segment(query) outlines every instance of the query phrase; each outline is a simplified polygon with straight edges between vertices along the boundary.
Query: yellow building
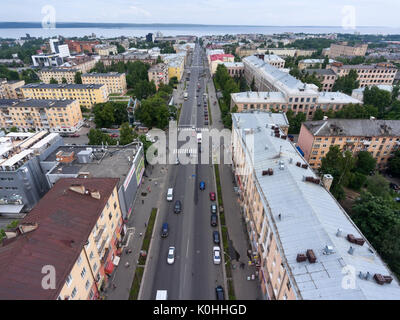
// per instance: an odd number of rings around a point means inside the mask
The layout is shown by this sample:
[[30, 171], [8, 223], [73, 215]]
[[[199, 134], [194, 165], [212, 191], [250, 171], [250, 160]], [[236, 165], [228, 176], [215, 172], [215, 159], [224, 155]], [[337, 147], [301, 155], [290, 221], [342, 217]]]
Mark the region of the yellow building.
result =
[[117, 47], [114, 45], [101, 44], [95, 46], [95, 51], [98, 55], [102, 56], [115, 55], [118, 53]]
[[0, 100], [0, 127], [3, 128], [9, 129], [13, 127], [17, 127], [19, 131], [26, 131], [33, 130], [38, 131], [43, 130], [47, 130], [51, 132], [75, 132], [83, 125], [83, 120], [80, 106], [77, 100], [15, 100], [17, 99], [9, 100]]
[[185, 52], [182, 52], [178, 54], [169, 54], [161, 55], [163, 62], [167, 64], [168, 66], [168, 78], [170, 79], [173, 77], [175, 77], [180, 81], [183, 75], [184, 70], [185, 66], [185, 59], [186, 55]]
[[[5, 267], [0, 275], [1, 287], [8, 290], [0, 290], [0, 299], [23, 300], [29, 299], [48, 300], [89, 300], [100, 299], [102, 295], [101, 289], [108, 284], [108, 276], [113, 270], [117, 255], [117, 243], [121, 240], [122, 218], [117, 189], [119, 179], [111, 178], [67, 178], [59, 180], [22, 221], [19, 228], [7, 233], [7, 238], [0, 249], [0, 261]], [[53, 284], [52, 290], [47, 288]]]
[[389, 158], [393, 156], [400, 144], [400, 120], [355, 119], [329, 119], [325, 120], [303, 122], [298, 141], [298, 145], [304, 153], [304, 157], [310, 164], [311, 168], [318, 169], [321, 165], [322, 160], [329, 151], [330, 146], [339, 146], [341, 150], [348, 150], [355, 154], [361, 151], [367, 151], [377, 160], [377, 168], [381, 170], [385, 169]]
[[47, 99], [58, 100], [67, 99], [78, 100], [80, 105], [86, 107], [91, 108], [94, 104], [108, 102], [108, 90], [106, 85], [102, 84], [41, 84], [33, 83], [21, 87], [24, 98], [39, 99]]
[[25, 81], [23, 80], [17, 80], [9, 81], [6, 79], [0, 79], [0, 99], [17, 99], [22, 98], [22, 94], [20, 90], [21, 87], [25, 85]]
[[76, 69], [70, 69], [56, 68], [52, 68], [50, 69], [43, 69], [37, 72], [38, 75], [40, 79], [43, 83], [49, 84], [52, 78], [56, 80], [59, 84], [61, 84], [64, 78], [66, 80], [68, 84], [72, 84], [75, 83], [75, 74], [80, 70]]
[[126, 77], [125, 73], [109, 72], [111, 73], [87, 73], [82, 75], [82, 84], [103, 84], [107, 85], [108, 94], [115, 93], [125, 94], [127, 92], [127, 88]]

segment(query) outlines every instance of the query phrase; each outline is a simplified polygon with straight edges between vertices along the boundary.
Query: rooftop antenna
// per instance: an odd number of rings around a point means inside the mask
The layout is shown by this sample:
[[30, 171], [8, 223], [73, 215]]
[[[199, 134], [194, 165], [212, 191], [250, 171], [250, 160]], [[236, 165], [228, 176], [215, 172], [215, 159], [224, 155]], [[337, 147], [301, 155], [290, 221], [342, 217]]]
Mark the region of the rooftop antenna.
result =
[[354, 249], [351, 245], [348, 251], [349, 254], [352, 255], [353, 255], [354, 251]]

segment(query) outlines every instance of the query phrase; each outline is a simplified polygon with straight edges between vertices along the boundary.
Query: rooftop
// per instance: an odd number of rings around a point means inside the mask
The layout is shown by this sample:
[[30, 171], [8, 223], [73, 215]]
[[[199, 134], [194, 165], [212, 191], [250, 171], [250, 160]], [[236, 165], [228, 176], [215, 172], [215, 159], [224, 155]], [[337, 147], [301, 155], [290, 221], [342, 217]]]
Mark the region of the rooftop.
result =
[[[73, 266], [81, 252], [87, 240], [107, 201], [119, 181], [116, 179], [96, 179], [61, 179], [53, 187], [38, 203], [35, 207], [20, 223], [25, 224], [38, 224], [37, 229], [8, 240], [0, 249], [0, 267], [2, 271], [0, 275], [0, 299], [25, 300], [53, 300], [57, 298]], [[57, 271], [56, 284], [56, 290], [44, 290], [41, 285], [43, 276], [41, 268], [46, 265], [53, 265]], [[68, 189], [75, 184], [84, 185], [86, 189], [99, 191], [101, 199], [96, 199], [88, 195], [82, 195]]]
[[265, 54], [264, 57], [264, 61], [267, 62], [284, 62], [285, 60], [278, 56], [279, 55], [269, 54]]
[[306, 128], [314, 135], [323, 136], [356, 136], [365, 137], [388, 136], [400, 136], [400, 120], [356, 119], [326, 119], [328, 120], [312, 121], [308, 121], [303, 123]]
[[306, 69], [306, 72], [309, 74], [317, 73], [315, 74], [319, 75], [323, 75], [336, 76], [336, 73], [331, 69]]
[[31, 83], [21, 87], [22, 89], [27, 88], [49, 89], [98, 89], [104, 86], [104, 84], [55, 84], [35, 83]]
[[[238, 125], [240, 129], [253, 129], [253, 134], [245, 139], [251, 142], [250, 136], [255, 137], [252, 146], [246, 146], [247, 155], [252, 165], [256, 179], [256, 185], [265, 208], [268, 221], [274, 234], [280, 234], [276, 238], [280, 254], [283, 258], [293, 288], [300, 299], [336, 299], [340, 300], [377, 299], [400, 299], [400, 287], [395, 275], [391, 284], [379, 285], [373, 279], [365, 280], [358, 277], [360, 272], [374, 274], [390, 275], [390, 271], [367, 240], [362, 247], [351, 243], [346, 238], [347, 234], [352, 234], [356, 237], [361, 237], [365, 239], [359, 230], [344, 210], [330, 193], [321, 185], [304, 181], [304, 177], [318, 178], [309, 167], [305, 169], [298, 167], [296, 163], [306, 164], [305, 160], [290, 141], [275, 137], [268, 121], [268, 114], [264, 113], [255, 114], [241, 113], [232, 115], [234, 131]], [[345, 289], [342, 284], [344, 277], [344, 266], [351, 266], [355, 268], [355, 289]], [[317, 259], [316, 263], [311, 264], [307, 262], [300, 263], [296, 261], [297, 254], [304, 253], [309, 249], [313, 249]], [[330, 254], [323, 254], [324, 246], [331, 246], [334, 251]], [[274, 175], [262, 175], [262, 170], [273, 169]], [[354, 249], [353, 255], [348, 253], [351, 244]], [[280, 169], [280, 162], [284, 165], [283, 170]], [[337, 236], [337, 230], [341, 228], [341, 233]]]
[[44, 68], [40, 70], [39, 69], [38, 73], [49, 72], [77, 72], [80, 70], [72, 68], [65, 69], [67, 68]]
[[224, 58], [233, 58], [235, 57], [231, 54], [214, 54], [210, 55], [210, 60], [213, 61], [220, 60], [224, 60]]
[[82, 77], [119, 77], [125, 74], [123, 73], [114, 72], [104, 73], [99, 73], [93, 72], [95, 73], [87, 73], [82, 75]]
[[0, 108], [3, 107], [5, 108], [10, 107], [27, 107], [40, 108], [65, 107], [76, 101], [74, 100], [54, 100], [36, 99], [32, 99], [26, 98], [28, 99], [0, 99]]
[[244, 66], [245, 65], [241, 62], [226, 62], [222, 63], [228, 68], [233, 67], [239, 67], [243, 68]]

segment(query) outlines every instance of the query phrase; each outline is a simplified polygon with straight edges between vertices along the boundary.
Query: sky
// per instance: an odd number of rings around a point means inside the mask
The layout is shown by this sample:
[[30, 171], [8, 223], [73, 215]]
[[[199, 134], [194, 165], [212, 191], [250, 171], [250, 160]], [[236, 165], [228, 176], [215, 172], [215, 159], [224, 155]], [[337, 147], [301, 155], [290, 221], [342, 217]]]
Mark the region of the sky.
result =
[[345, 23], [350, 23], [356, 26], [371, 26], [400, 27], [398, 16], [400, 9], [400, 0], [394, 0], [236, 0], [0, 0], [0, 22], [41, 22], [46, 13], [42, 11], [43, 7], [48, 13], [46, 5], [54, 8], [56, 22], [149, 23], [209, 24], [226, 25], [301, 26], [341, 26]]

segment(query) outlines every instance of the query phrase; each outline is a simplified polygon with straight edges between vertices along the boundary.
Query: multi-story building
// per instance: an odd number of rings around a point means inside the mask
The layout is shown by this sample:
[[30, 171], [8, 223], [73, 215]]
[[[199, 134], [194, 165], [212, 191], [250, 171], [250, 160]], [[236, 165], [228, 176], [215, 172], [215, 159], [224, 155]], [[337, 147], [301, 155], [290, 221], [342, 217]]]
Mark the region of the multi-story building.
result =
[[101, 56], [116, 55], [118, 52], [117, 48], [115, 45], [99, 44], [94, 47], [95, 52], [99, 55]]
[[140, 61], [151, 65], [157, 63], [157, 56], [153, 56], [146, 52], [124, 52], [123, 54], [119, 54], [111, 56], [102, 56], [100, 60], [105, 66], [109, 66], [116, 63], [121, 62], [125, 63], [130, 62]]
[[100, 146], [60, 146], [47, 155], [47, 157], [40, 163], [46, 175], [47, 181], [50, 186], [54, 185], [59, 179], [66, 178], [92, 177], [95, 178], [118, 178], [117, 191], [122, 213], [124, 219], [129, 218], [135, 211], [133, 204], [142, 181], [145, 168], [143, 146], [141, 142], [137, 141], [125, 146], [110, 146], [106, 147]]
[[[107, 275], [111, 274], [119, 258], [118, 248], [121, 238], [123, 222], [117, 191], [118, 179], [108, 178], [88, 178], [86, 179], [63, 179], [57, 182], [30, 213], [21, 222], [17, 229], [6, 232], [7, 238], [0, 249], [0, 262], [3, 267], [0, 277], [0, 299], [25, 300], [94, 300], [102, 297], [110, 279]], [[53, 271], [55, 289], [43, 288], [43, 282], [44, 273]], [[50, 268], [43, 272], [45, 266]]]
[[0, 139], [0, 213], [17, 214], [23, 212], [29, 212], [41, 198], [49, 189], [45, 174], [40, 165], [40, 161], [44, 159], [50, 153], [63, 144], [63, 140], [58, 133], [50, 133], [46, 131], [41, 131], [36, 133], [20, 132], [14, 133], [10, 133]]
[[31, 56], [33, 63], [34, 66], [43, 68], [44, 67], [55, 67], [59, 66], [63, 64], [63, 59], [60, 55], [59, 53], [54, 53], [50, 54], [43, 54], [33, 55]]
[[110, 72], [108, 73], [86, 73], [81, 76], [82, 80], [82, 84], [103, 84], [107, 86], [108, 94], [115, 93], [125, 94], [127, 92], [127, 88], [126, 77], [125, 73]]
[[23, 80], [12, 80], [8, 81], [7, 79], [0, 79], [0, 99], [17, 99], [22, 98], [22, 93], [20, 89], [21, 87], [25, 85], [25, 81]]
[[381, 170], [387, 166], [388, 159], [393, 156], [400, 144], [400, 120], [354, 119], [327, 119], [327, 120], [303, 122], [298, 141], [298, 145], [304, 153], [304, 157], [310, 164], [311, 168], [319, 168], [323, 157], [328, 153], [330, 146], [339, 146], [341, 150], [348, 150], [355, 154], [361, 151], [367, 151], [377, 160], [377, 168]]
[[0, 127], [8, 129], [15, 127], [22, 132], [46, 130], [53, 132], [67, 132], [72, 133], [77, 131], [83, 125], [83, 120], [79, 102], [76, 100], [52, 100], [30, 99], [24, 99], [20, 100], [14, 99], [0, 99]]
[[21, 87], [21, 90], [25, 98], [38, 99], [47, 99], [56, 100], [69, 99], [78, 100], [79, 104], [86, 107], [91, 108], [94, 104], [108, 102], [108, 90], [106, 85], [102, 84], [41, 84], [33, 83]]
[[99, 59], [94, 58], [84, 55], [78, 55], [76, 56], [70, 57], [67, 62], [65, 62], [62, 66], [63, 68], [78, 69], [81, 73], [85, 73], [89, 72], [94, 68], [96, 63]]
[[[264, 62], [268, 63], [273, 66], [279, 69], [281, 69], [285, 67], [285, 60], [276, 55], [272, 54], [265, 54], [263, 60], [264, 58]], [[260, 57], [262, 60], [262, 55]]]
[[329, 58], [336, 58], [341, 56], [346, 57], [365, 56], [366, 52], [368, 48], [368, 44], [357, 44], [354, 46], [348, 46], [346, 42], [342, 44], [331, 44], [328, 53]]
[[164, 63], [167, 64], [168, 68], [168, 78], [170, 79], [174, 77], [175, 77], [180, 81], [183, 75], [185, 64], [186, 53], [182, 53], [180, 54], [165, 54], [161, 55], [161, 57]]
[[344, 63], [336, 62], [332, 64], [327, 66], [327, 69], [332, 69], [336, 73], [338, 77], [342, 77], [348, 75], [351, 70], [355, 70], [357, 72], [358, 76], [357, 80], [360, 82], [360, 87], [371, 86], [381, 84], [392, 85], [397, 71], [396, 67], [389, 63], [380, 63], [369, 65], [342, 65]]
[[314, 74], [318, 78], [322, 85], [321, 91], [330, 92], [332, 91], [335, 82], [337, 78], [337, 76], [335, 72], [331, 69], [306, 69], [306, 73], [310, 74]]
[[209, 66], [210, 68], [210, 72], [212, 75], [215, 74], [216, 71], [219, 64], [223, 64], [228, 62], [233, 63], [234, 61], [234, 56], [231, 54], [213, 54], [209, 56], [210, 62]]
[[70, 51], [76, 53], [85, 53], [85, 52], [89, 53], [93, 53], [94, 51], [94, 47], [99, 44], [99, 41], [79, 41], [66, 39], [65, 42], [68, 46]]
[[[303, 59], [305, 60], [300, 60], [298, 64], [298, 68], [301, 70], [309, 68], [318, 68], [322, 67], [323, 62], [324, 64], [325, 59]], [[329, 64], [336, 62], [335, 60], [331, 59], [329, 59]]]
[[399, 281], [382, 260], [379, 255], [329, 191], [333, 176], [323, 175], [322, 182], [309, 167], [300, 152], [274, 124], [266, 113], [254, 114], [233, 114], [232, 145], [233, 169], [239, 190], [239, 199], [246, 224], [252, 251], [251, 261], [256, 265], [264, 299], [273, 300], [352, 300], [397, 299], [400, 295]]
[[306, 50], [291, 48], [269, 48], [265, 49], [255, 48], [237, 47], [239, 48], [236, 48], [235, 52], [239, 57], [243, 57], [252, 55], [257, 54], [272, 54], [284, 57], [288, 57], [288, 56], [292, 57], [301, 56], [311, 56], [314, 52], [315, 54], [316, 50]]
[[228, 72], [231, 77], [241, 77], [243, 74], [244, 76], [244, 64], [241, 62], [226, 62], [222, 64], [227, 68]]
[[325, 112], [329, 110], [339, 111], [343, 106], [352, 103], [361, 103], [360, 101], [340, 92], [319, 92], [317, 85], [304, 83], [285, 72], [272, 66], [256, 56], [251, 56], [243, 59], [245, 71], [244, 74], [248, 84], [254, 81], [255, 87], [261, 92], [246, 92], [231, 94], [231, 107], [238, 106], [238, 112], [255, 110], [268, 111], [272, 110], [285, 112], [291, 110], [296, 114], [300, 112], [306, 114], [307, 119], [311, 119], [314, 113], [317, 109], [321, 109]]
[[169, 82], [168, 71], [168, 67], [167, 65], [163, 63], [159, 63], [159, 64], [152, 66], [148, 71], [148, 77], [150, 82], [154, 81], [157, 91], [161, 83], [162, 84], [167, 85]]
[[65, 79], [67, 84], [71, 84], [75, 83], [75, 76], [78, 71], [79, 73], [79, 69], [69, 68], [47, 68], [37, 71], [37, 73], [42, 83], [50, 84], [50, 82], [52, 78], [56, 80], [59, 84], [63, 83], [63, 79]]

